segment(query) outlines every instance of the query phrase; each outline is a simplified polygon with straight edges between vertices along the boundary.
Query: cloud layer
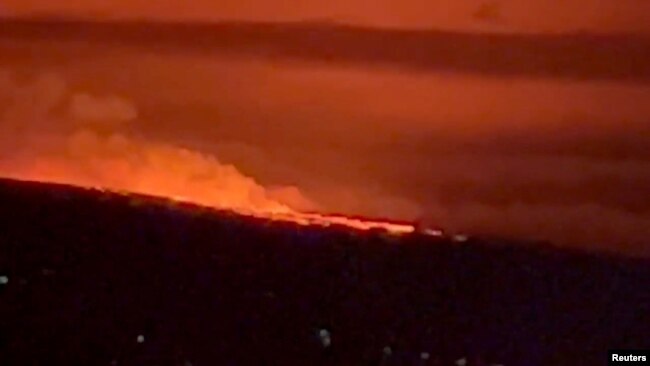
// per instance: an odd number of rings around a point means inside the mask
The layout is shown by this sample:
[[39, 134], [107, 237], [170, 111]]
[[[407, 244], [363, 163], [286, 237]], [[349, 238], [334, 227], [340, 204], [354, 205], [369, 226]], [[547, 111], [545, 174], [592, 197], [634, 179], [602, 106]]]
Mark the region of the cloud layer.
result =
[[[650, 4], [644, 0], [565, 0], [561, 2], [553, 2], [542, 0], [530, 0], [523, 2], [516, 0], [501, 0], [488, 2], [484, 0], [448, 0], [444, 1], [408, 0], [397, 2], [390, 0], [375, 0], [371, 4], [363, 0], [333, 0], [327, 1], [309, 0], [221, 0], [217, 2], [209, 0], [160, 0], [154, 3], [143, 0], [88, 0], [82, 1], [62, 0], [54, 2], [47, 0], [4, 0], [5, 12], [20, 16], [49, 15], [81, 17], [92, 19], [200, 20], [295, 21], [320, 19], [382, 27], [419, 28], [436, 28], [462, 30], [500, 32], [566, 32], [583, 30], [602, 32], [650, 31]], [[486, 8], [486, 2], [498, 8], [499, 22], [486, 22], [475, 14]]]
[[610, 35], [597, 33], [537, 34], [489, 34], [427, 30], [422, 31], [343, 26], [335, 24], [306, 22], [298, 23], [158, 23], [136, 22], [110, 23], [76, 22], [34, 22], [17, 21], [5, 23], [0, 33], [0, 39], [41, 41], [46, 40], [66, 41], [81, 46], [91, 43], [136, 48], [145, 51], [192, 54], [207, 57], [211, 56], [264, 59], [271, 61], [307, 61], [358, 67], [392, 68], [410, 72], [438, 72], [514, 78], [518, 77], [616, 81], [647, 84], [650, 80], [650, 36], [638, 34]]

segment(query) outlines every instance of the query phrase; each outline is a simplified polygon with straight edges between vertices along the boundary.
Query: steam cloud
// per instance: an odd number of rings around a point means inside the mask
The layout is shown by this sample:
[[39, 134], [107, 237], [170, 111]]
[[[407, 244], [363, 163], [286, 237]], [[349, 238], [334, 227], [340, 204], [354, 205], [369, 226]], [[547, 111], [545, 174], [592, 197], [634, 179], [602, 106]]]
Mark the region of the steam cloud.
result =
[[54, 74], [43, 74], [21, 84], [6, 70], [0, 73], [1, 106], [0, 133], [3, 137], [0, 147], [0, 169], [4, 176], [26, 179], [42, 180], [102, 187], [119, 190], [167, 196], [223, 208], [280, 212], [290, 209], [308, 209], [314, 205], [294, 187], [275, 187], [268, 190], [233, 166], [222, 163], [213, 156], [168, 144], [131, 137], [123, 133], [124, 127], [138, 118], [138, 110], [127, 100], [114, 95], [100, 96], [75, 92], [67, 86], [65, 80]]

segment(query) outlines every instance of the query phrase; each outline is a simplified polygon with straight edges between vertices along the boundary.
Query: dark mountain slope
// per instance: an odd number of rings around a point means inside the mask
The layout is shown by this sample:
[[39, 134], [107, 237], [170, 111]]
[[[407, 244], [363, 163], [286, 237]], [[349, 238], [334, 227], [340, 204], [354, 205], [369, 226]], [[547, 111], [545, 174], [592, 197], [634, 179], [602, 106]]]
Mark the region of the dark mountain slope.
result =
[[[191, 206], [169, 207], [162, 201], [142, 197], [132, 198], [81, 189], [1, 180], [0, 185], [0, 275], [8, 282], [0, 285], [0, 365], [399, 365], [449, 365], [466, 356], [470, 365], [604, 365], [608, 348], [650, 348], [650, 267], [646, 261], [565, 252], [552, 249], [489, 245], [475, 241], [462, 244], [416, 235], [394, 239], [375, 233], [358, 234], [341, 228], [305, 228], [215, 212]], [[331, 336], [331, 347], [322, 346], [328, 332]]]

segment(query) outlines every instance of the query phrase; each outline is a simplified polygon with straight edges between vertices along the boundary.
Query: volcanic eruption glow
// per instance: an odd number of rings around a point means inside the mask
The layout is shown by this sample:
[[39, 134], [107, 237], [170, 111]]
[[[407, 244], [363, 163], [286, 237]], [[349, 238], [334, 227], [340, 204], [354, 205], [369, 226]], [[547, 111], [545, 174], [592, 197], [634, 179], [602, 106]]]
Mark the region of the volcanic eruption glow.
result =
[[[270, 198], [261, 186], [257, 185], [252, 179], [243, 176], [233, 166], [226, 166], [229, 173], [238, 179], [225, 187], [220, 186], [220, 182], [211, 180], [203, 182], [189, 181], [182, 182], [164, 170], [148, 170], [130, 175], [108, 176], [106, 180], [93, 178], [79, 173], [74, 163], [64, 161], [44, 159], [24, 170], [3, 172], [4, 176], [22, 180], [45, 182], [60, 183], [106, 191], [112, 191], [124, 194], [136, 193], [165, 198], [175, 202], [196, 204], [217, 209], [225, 209], [244, 215], [279, 221], [291, 222], [301, 225], [313, 225], [324, 226], [339, 225], [358, 230], [383, 230], [392, 234], [404, 234], [414, 232], [415, 228], [412, 224], [391, 222], [339, 215], [332, 215], [313, 212], [301, 212], [278, 200]], [[115, 169], [111, 172], [107, 170], [107, 176], [119, 170], [120, 162], [112, 166], [108, 163], [99, 163], [99, 165], [106, 164], [102, 169]], [[171, 159], [160, 163], [172, 166], [175, 162]], [[190, 156], [192, 152], [182, 151]]]
[[16, 179], [67, 184], [113, 191], [143, 194], [220, 209], [226, 209], [245, 215], [298, 223], [302, 225], [341, 225], [360, 230], [380, 229], [397, 234], [414, 232], [414, 225], [314, 213], [319, 207], [308, 199], [295, 187], [266, 188], [231, 165], [222, 163], [214, 156], [142, 137], [131, 137], [121, 132], [124, 126], [138, 118], [138, 112], [132, 104], [116, 96], [100, 97], [82, 93], [73, 93], [61, 79], [53, 75], [42, 76], [25, 86], [15, 85], [10, 76], [0, 76], [0, 82], [16, 93], [4, 95], [8, 108], [1, 109], [3, 135], [10, 137], [2, 140], [3, 157], [0, 161], [0, 175]]

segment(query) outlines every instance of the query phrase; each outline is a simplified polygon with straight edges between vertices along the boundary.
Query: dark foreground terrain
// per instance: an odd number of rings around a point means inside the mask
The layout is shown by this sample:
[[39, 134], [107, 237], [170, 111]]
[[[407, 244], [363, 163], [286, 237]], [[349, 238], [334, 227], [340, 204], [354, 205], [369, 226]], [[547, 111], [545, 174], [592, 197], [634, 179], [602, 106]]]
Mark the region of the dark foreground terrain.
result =
[[650, 348], [650, 267], [647, 261], [612, 258], [540, 248], [489, 245], [473, 240], [463, 244], [414, 234], [394, 240], [378, 233], [359, 234], [340, 228], [302, 228], [186, 206], [173, 206], [148, 198], [131, 198], [57, 186], [0, 181], [0, 365], [457, 365], [586, 365], [605, 365], [608, 348]]

